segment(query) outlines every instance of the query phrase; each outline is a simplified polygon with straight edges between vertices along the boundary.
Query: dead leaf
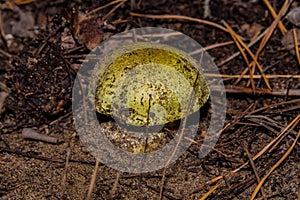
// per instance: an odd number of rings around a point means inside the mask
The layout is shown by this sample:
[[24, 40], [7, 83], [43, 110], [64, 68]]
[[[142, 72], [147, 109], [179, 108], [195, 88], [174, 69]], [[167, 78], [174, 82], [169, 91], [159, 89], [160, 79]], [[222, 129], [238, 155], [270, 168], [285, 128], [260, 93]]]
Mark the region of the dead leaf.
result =
[[67, 19], [70, 21], [71, 25], [71, 30], [73, 35], [79, 43], [84, 45], [85, 46], [90, 50], [91, 50], [98, 46], [99, 44], [103, 39], [104, 35], [103, 31], [103, 27], [104, 23], [102, 19], [98, 18], [99, 17], [88, 16], [85, 14], [79, 12], [75, 9], [71, 10], [73, 11], [67, 11]]
[[290, 22], [296, 26], [300, 26], [300, 7], [295, 7], [297, 8], [293, 8], [286, 16], [286, 17]]
[[76, 47], [76, 41], [75, 43], [74, 39], [71, 34], [69, 29], [65, 28], [62, 34], [61, 35], [61, 39], [62, 43], [61, 45], [63, 49], [68, 50]]
[[[289, 30], [282, 38], [281, 42], [282, 44], [291, 54], [295, 55], [295, 51], [294, 40], [293, 31], [291, 30]], [[298, 44], [300, 44], [300, 29], [297, 29], [296, 32], [297, 32], [297, 36]]]
[[251, 23], [251, 27], [249, 24], [242, 25], [241, 28], [242, 30], [246, 31], [247, 34], [250, 39], [250, 41], [254, 41], [259, 35], [264, 28], [262, 25], [255, 23], [253, 23], [252, 25]]
[[84, 20], [79, 23], [79, 32], [78, 41], [83, 44], [90, 50], [91, 50], [98, 46], [99, 44], [103, 39], [103, 32], [102, 28], [103, 22], [101, 19], [94, 18], [91, 18]]
[[14, 10], [18, 15], [19, 20], [14, 20], [10, 22], [10, 24], [12, 28], [12, 34], [15, 36], [25, 38], [33, 38], [34, 36], [34, 29], [35, 21], [33, 16], [31, 12], [23, 12], [18, 6], [14, 6]]

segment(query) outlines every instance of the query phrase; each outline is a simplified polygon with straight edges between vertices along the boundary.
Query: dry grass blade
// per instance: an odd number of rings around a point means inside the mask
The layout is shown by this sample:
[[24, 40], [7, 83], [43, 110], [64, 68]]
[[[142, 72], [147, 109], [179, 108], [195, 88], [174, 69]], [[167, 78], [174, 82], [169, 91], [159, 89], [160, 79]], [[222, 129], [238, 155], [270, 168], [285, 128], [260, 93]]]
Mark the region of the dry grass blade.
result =
[[124, 4], [127, 0], [124, 0], [122, 1], [118, 4], [112, 9], [111, 8], [111, 12], [110, 10], [104, 17], [103, 15], [103, 20], [107, 20], [116, 10]]
[[1, 49], [0, 48], [0, 53], [4, 55], [9, 58], [13, 57], [14, 56], [5, 51]]
[[[219, 135], [224, 131], [230, 128], [235, 125], [238, 121], [248, 114], [251, 108], [252, 109], [254, 105], [255, 104], [251, 104], [248, 108], [238, 115], [236, 115], [235, 119], [234, 117], [232, 121], [228, 123], [216, 134]], [[199, 186], [199, 188], [201, 188], [205, 185], [209, 185], [223, 178], [222, 174], [221, 176], [216, 177], [209, 181]]]
[[[266, 78], [269, 79], [285, 78], [288, 79], [300, 79], [300, 75], [287, 75], [273, 74], [275, 75], [271, 74], [266, 74]], [[210, 77], [224, 78], [228, 79], [233, 78], [231, 79], [235, 78], [239, 78], [241, 76], [239, 75], [220, 74], [204, 73], [205, 76]], [[244, 75], [240, 78], [245, 79], [249, 79], [250, 77], [250, 75]], [[262, 77], [259, 75], [253, 75], [253, 79], [259, 79]]]
[[[251, 88], [235, 86], [225, 86], [225, 89], [226, 93], [239, 94], [239, 93], [244, 94], [255, 95], [253, 96], [262, 95], [278, 96], [282, 96], [287, 97], [285, 96], [294, 97], [300, 97], [300, 89], [273, 89], [271, 90], [263, 88], [257, 88], [254, 90]], [[223, 89], [218, 86], [211, 86], [211, 90], [212, 89], [216, 91], [220, 91]]]
[[109, 195], [109, 199], [114, 199], [114, 196], [116, 192], [118, 185], [121, 173], [119, 170], [117, 173], [117, 176], [114, 182], [112, 189], [110, 191]]
[[64, 199], [66, 190], [67, 177], [67, 173], [68, 171], [70, 158], [71, 154], [70, 142], [69, 140], [68, 145], [66, 152], [65, 166], [64, 171], [62, 177], [61, 186], [62, 190], [61, 191], [61, 195], [62, 199]]
[[252, 58], [254, 62], [253, 65], [253, 70], [255, 66], [255, 63], [258, 67], [261, 74], [266, 85], [269, 90], [271, 90], [271, 87], [267, 78], [266, 77], [266, 76], [261, 65], [259, 64], [257, 59], [246, 45], [241, 41], [240, 41], [241, 43], [248, 52], [251, 57]]
[[[262, 51], [269, 40], [275, 29], [280, 21], [281, 17], [284, 15], [287, 10], [289, 6], [290, 2], [289, 0], [285, 0], [285, 1], [282, 7], [279, 12], [278, 16], [277, 17], [272, 23], [270, 27], [269, 27], [267, 32], [262, 39], [262, 40], [257, 51], [256, 50], [255, 58], [252, 59], [256, 62], [253, 63], [253, 68], [255, 71], [256, 64], [262, 74], [262, 68], [258, 63], [257, 61], [259, 56], [261, 52]], [[269, 89], [271, 89], [271, 87], [266, 83]]]
[[107, 4], [94, 9], [87, 13], [87, 15], [91, 15], [95, 13], [100, 11], [101, 10], [117, 3], [124, 1], [125, 0], [116, 0], [114, 1], [113, 1]]
[[218, 188], [221, 184], [222, 183], [219, 183], [217, 184], [213, 187], [200, 198], [199, 200], [204, 200]]
[[[269, 130], [275, 134], [279, 133], [278, 132], [277, 129], [282, 130], [284, 127], [284, 125], [283, 125], [277, 121], [270, 118], [264, 115], [248, 115], [244, 117], [246, 119], [262, 126]], [[295, 106], [289, 107], [292, 109], [298, 109], [300, 108], [300, 104], [299, 106]], [[293, 134], [294, 134], [297, 132], [292, 130], [293, 131], [289, 131]], [[279, 112], [286, 112], [288, 111], [283, 111], [279, 110]], [[290, 139], [293, 139], [293, 137], [289, 136]], [[293, 127], [289, 128], [291, 129], [295, 128]], [[276, 128], [277, 130], [273, 129]], [[299, 144], [300, 146], [300, 143]]]
[[293, 31], [293, 35], [295, 50], [296, 56], [298, 64], [299, 66], [300, 64], [300, 59], [299, 50], [298, 43], [297, 34], [297, 30], [294, 26]]
[[[240, 52], [237, 52], [235, 53], [224, 60], [218, 63], [217, 62], [217, 66], [221, 66], [230, 61], [236, 57], [239, 56]], [[252, 47], [255, 44], [265, 35], [268, 29], [267, 29], [262, 33], [254, 40], [247, 45], [248, 48]], [[248, 70], [248, 68], [244, 68], [247, 70]]]
[[[252, 158], [253, 161], [260, 157], [262, 155], [269, 149], [273, 146], [273, 147], [276, 145], [272, 145], [281, 138], [282, 135], [284, 135], [284, 133], [288, 130], [296, 123], [297, 123], [300, 118], [300, 114], [293, 120], [292, 121], [292, 122], [288, 124], [288, 126], [280, 132], [276, 138], [275, 138], [267, 145], [261, 150], [253, 157]], [[236, 169], [232, 171], [233, 173], [237, 172], [248, 164], [248, 162], [244, 163], [243, 165]], [[297, 140], [296, 141], [297, 143]]]
[[[179, 134], [178, 141], [175, 146], [173, 151], [166, 163], [165, 166], [168, 166], [170, 163], [172, 159], [175, 155], [178, 148], [180, 144], [180, 143], [184, 137], [183, 138], [184, 132], [184, 130], [186, 126], [187, 120], [187, 115], [189, 111], [192, 104], [190, 103], [189, 102], [189, 107], [187, 111], [186, 116], [183, 120], [183, 124], [182, 127], [183, 127]], [[159, 199], [162, 200], [163, 196], [164, 182], [165, 184], [166, 173], [167, 167], [164, 167], [162, 175], [160, 190], [160, 195]], [[193, 99], [193, 97], [192, 96], [194, 95], [191, 95], [192, 98], [189, 99]], [[197, 75], [196, 79], [197, 81], [198, 76]], [[200, 73], [196, 74], [198, 75]], [[196, 81], [194, 82], [196, 83]]]
[[232, 41], [227, 41], [229, 42], [218, 43], [204, 47], [205, 48], [199, 49], [189, 53], [189, 55], [194, 55], [202, 52], [205, 51], [221, 47], [233, 44], [235, 43]]
[[223, 31], [228, 32], [226, 28], [216, 23], [206, 20], [194, 18], [186, 16], [178, 15], [158, 15], [146, 14], [142, 14], [138, 13], [130, 12], [130, 15], [136, 17], [140, 17], [156, 19], [172, 19], [188, 21], [197, 22], [199, 23], [208, 25], [219, 29]]
[[[286, 130], [290, 129], [290, 128], [300, 117], [300, 113], [285, 129], [280, 132], [278, 136], [262, 149], [254, 156], [252, 158], [253, 162], [254, 161], [257, 159], [267, 151], [280, 137], [282, 135], [286, 132]], [[265, 109], [272, 107], [289, 103], [295, 103], [300, 101], [299, 99], [295, 99], [297, 100], [292, 100], [288, 102], [283, 102], [276, 104], [275, 104], [268, 106], [252, 111], [249, 113], [247, 114], [259, 112]], [[223, 176], [221, 175], [210, 180], [199, 186], [200, 189], [207, 185], [213, 184], [214, 183], [219, 180], [223, 178]], [[236, 173], [249, 164], [249, 160], [248, 162], [246, 162], [239, 167], [229, 172], [232, 173]], [[295, 144], [297, 141], [296, 139], [296, 141]], [[299, 136], [299, 133], [298, 134]]]
[[299, 131], [294, 141], [287, 151], [286, 152], [280, 159], [276, 164], [271, 167], [270, 172], [269, 170], [265, 176], [264, 176], [256, 187], [250, 199], [251, 200], [253, 200], [264, 183], [265, 181], [278, 166], [282, 163], [291, 152], [296, 144], [298, 139], [299, 139], [300, 135], [300, 131]]
[[299, 122], [300, 120], [300, 113], [293, 121], [292, 119], [292, 123], [291, 121], [286, 128], [282, 131], [283, 133], [279, 135], [279, 136], [276, 142], [270, 150], [269, 150], [270, 152], [273, 151], [274, 148], [281, 142], [283, 138], [287, 136], [295, 127]]
[[27, 4], [32, 3], [35, 1], [33, 0], [14, 0], [13, 3], [17, 5], [23, 5]]
[[[238, 75], [237, 79], [238, 78], [234, 83], [233, 85], [235, 86], [239, 83], [243, 76], [244, 77], [248, 71], [250, 67], [246, 67], [248, 68], [244, 68], [243, 72], [239, 75]], [[253, 76], [254, 76], [252, 72], [253, 71], [249, 72], [252, 74], [252, 78], [253, 80]], [[261, 76], [258, 77], [261, 78]]]
[[3, 27], [3, 19], [1, 9], [0, 11], [0, 34], [2, 35], [0, 35], [4, 45], [6, 49], [8, 48], [6, 39], [6, 35]]
[[[236, 37], [236, 38], [238, 41], [245, 49], [251, 57], [253, 59], [254, 63], [256, 63], [262, 76], [265, 83], [268, 88], [268, 89], [272, 90], [271, 89], [269, 82], [264, 73], [262, 67], [258, 62], [257, 59], [252, 52], [248, 47], [240, 38], [241, 37]], [[245, 69], [248, 70], [248, 68]]]
[[[278, 16], [277, 17], [273, 22], [269, 28], [263, 33], [265, 33], [257, 51], [255, 55], [255, 57], [253, 54], [245, 44], [240, 39], [239, 41], [248, 52], [252, 58], [254, 62], [252, 62], [253, 70], [253, 74], [255, 70], [255, 67], [257, 66], [259, 70], [263, 77], [264, 81], [269, 89], [271, 89], [270, 85], [265, 75], [264, 74], [262, 67], [257, 61], [260, 54], [263, 49], [270, 38], [277, 25], [280, 21], [281, 18], [284, 14], [288, 8], [288, 6], [290, 2], [287, 0], [286, 0], [280, 11]], [[249, 68], [247, 68], [242, 72], [241, 76], [245, 75]], [[234, 83], [236, 84], [241, 80], [239, 79]], [[238, 37], [237, 39], [239, 39]]]
[[[255, 87], [253, 78], [253, 74], [250, 68], [250, 64], [248, 59], [244, 51], [239, 43], [239, 40], [237, 35], [229, 25], [223, 20], [222, 22], [228, 30], [228, 31], [232, 37], [239, 50], [243, 57], [246, 63], [248, 69], [250, 73], [250, 80], [253, 91], [255, 90]], [[245, 74], [241, 74], [240, 78], [243, 75]]]
[[300, 113], [299, 115], [280, 132], [276, 138], [275, 138], [269, 143], [252, 158], [254, 160], [255, 160], [262, 155], [269, 149], [272, 147], [274, 147], [276, 146], [272, 144], [276, 143], [282, 136], [283, 135], [284, 135], [286, 131], [290, 129], [294, 124], [298, 122], [300, 118]]
[[[276, 19], [278, 17], [276, 13], [271, 5], [268, 0], [263, 0], [263, 1], [269, 10], [273, 18]], [[283, 22], [279, 21], [278, 26], [282, 34], [283, 34], [284, 36], [287, 31], [285, 27], [282, 23]]]
[[0, 92], [0, 115], [2, 113], [2, 109], [5, 101], [6, 99], [9, 95], [9, 93], [7, 92]]
[[266, 110], [270, 108], [274, 108], [282, 105], [294, 104], [295, 103], [300, 103], [300, 99], [293, 99], [293, 100], [282, 102], [273, 104], [260, 108], [257, 109], [252, 111], [249, 113], [248, 114], [248, 115], [252, 115], [252, 114], [260, 112]]
[[[251, 166], [252, 168], [258, 183], [260, 182], [260, 178], [254, 163], [252, 159], [252, 157], [248, 149], [247, 148], [245, 143], [243, 143], [243, 147], [245, 152], [246, 152], [248, 158]], [[265, 193], [263, 187], [260, 188], [260, 189], [264, 200], [267, 200], [266, 194]]]
[[[227, 93], [242, 93], [252, 95], [262, 95], [281, 96], [285, 96], [296, 97], [300, 97], [300, 89], [272, 89], [272, 90], [261, 88], [257, 88], [254, 90], [249, 88], [243, 87], [237, 87], [239, 86], [234, 87], [230, 86], [226, 86], [225, 89]], [[217, 87], [216, 89], [218, 89]]]
[[264, 36], [262, 40], [256, 53], [256, 59], [257, 59], [259, 55], [265, 46], [266, 44], [269, 40], [274, 31], [278, 24], [281, 18], [285, 13], [287, 10], [290, 3], [290, 1], [289, 0], [285, 0], [285, 1], [282, 7], [279, 12], [279, 13], [277, 17], [272, 23], [267, 32]]

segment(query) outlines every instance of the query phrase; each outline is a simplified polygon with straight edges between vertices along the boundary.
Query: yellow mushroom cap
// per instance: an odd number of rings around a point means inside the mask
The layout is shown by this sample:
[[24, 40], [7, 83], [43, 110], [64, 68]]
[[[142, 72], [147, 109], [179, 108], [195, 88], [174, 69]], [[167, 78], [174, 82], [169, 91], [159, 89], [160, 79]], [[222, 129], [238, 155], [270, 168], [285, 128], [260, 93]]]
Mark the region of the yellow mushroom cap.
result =
[[115, 51], [112, 55], [108, 56], [106, 61], [100, 62], [95, 66], [95, 74], [100, 78], [96, 81], [95, 104], [96, 111], [102, 114], [111, 115], [126, 124], [137, 126], [149, 126], [166, 124], [182, 118], [198, 110], [206, 102], [209, 97], [209, 90], [204, 79], [198, 69], [197, 65], [193, 59], [183, 52], [170, 46], [154, 43], [139, 42], [124, 46]]

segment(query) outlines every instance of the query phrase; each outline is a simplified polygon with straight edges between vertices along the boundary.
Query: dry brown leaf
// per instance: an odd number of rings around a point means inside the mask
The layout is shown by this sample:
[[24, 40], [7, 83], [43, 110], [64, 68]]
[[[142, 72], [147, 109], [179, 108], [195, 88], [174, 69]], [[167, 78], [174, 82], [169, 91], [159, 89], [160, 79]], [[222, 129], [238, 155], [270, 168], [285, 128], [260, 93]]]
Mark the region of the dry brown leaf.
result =
[[83, 44], [90, 50], [91, 50], [98, 46], [98, 44], [103, 40], [103, 36], [104, 37], [102, 28], [103, 22], [101, 19], [93, 18], [89, 18], [79, 22], [79, 28], [78, 41], [82, 44]]
[[[287, 50], [292, 54], [295, 55], [295, 48], [294, 44], [293, 31], [291, 30], [289, 30], [282, 38], [281, 42], [286, 49]], [[297, 35], [298, 45], [300, 42], [300, 29], [297, 29]]]
[[300, 7], [295, 7], [297, 8], [294, 8], [288, 13], [286, 17], [290, 22], [296, 26], [300, 26]]
[[104, 37], [103, 28], [104, 23], [102, 19], [95, 17], [91, 16], [87, 16], [86, 14], [81, 13], [76, 10], [72, 10], [72, 11], [67, 12], [67, 17], [70, 21], [71, 25], [71, 30], [76, 39], [79, 43], [83, 45], [90, 50], [91, 50], [98, 46], [98, 44], [102, 41]]
[[62, 43], [61, 45], [63, 49], [68, 50], [76, 47], [76, 41], [75, 43], [74, 39], [71, 34], [69, 29], [65, 28], [61, 35], [61, 39]]
[[31, 12], [23, 12], [19, 7], [15, 6], [15, 10], [18, 14], [19, 18], [19, 20], [14, 20], [11, 22], [12, 30], [12, 34], [15, 36], [25, 38], [30, 37], [28, 38], [33, 38], [34, 36], [34, 32], [35, 20]]
[[256, 40], [258, 36], [259, 36], [261, 32], [264, 28], [262, 25], [255, 23], [253, 23], [248, 30], [247, 33], [250, 38], [250, 41], [252, 41]]
[[252, 25], [248, 24], [245, 24], [241, 25], [241, 30], [242, 30], [247, 33], [247, 34], [250, 39], [250, 41], [252, 41], [256, 40], [258, 36], [259, 36], [261, 32], [264, 28], [263, 26], [254, 22]]

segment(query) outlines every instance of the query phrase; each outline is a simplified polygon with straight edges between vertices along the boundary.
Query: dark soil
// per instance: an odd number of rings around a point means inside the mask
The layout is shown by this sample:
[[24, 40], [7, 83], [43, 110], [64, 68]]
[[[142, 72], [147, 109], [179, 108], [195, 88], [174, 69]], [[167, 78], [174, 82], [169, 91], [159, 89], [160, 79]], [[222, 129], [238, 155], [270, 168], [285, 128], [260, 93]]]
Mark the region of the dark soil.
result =
[[[186, 1], [171, 0], [153, 1], [142, 1], [138, 0], [124, 1], [120, 6], [113, 9], [118, 3], [95, 12], [87, 21], [78, 21], [76, 17], [82, 18], [86, 13], [109, 3], [111, 1], [70, 1], [59, 0], [55, 1], [0, 1], [0, 26], [2, 33], [0, 45], [0, 199], [86, 199], [96, 161], [83, 144], [73, 123], [72, 110], [72, 89], [76, 74], [85, 57], [95, 45], [115, 34], [129, 29], [149, 26], [167, 28], [182, 32], [197, 41], [204, 47], [233, 40], [229, 33], [208, 25], [179, 19], [157, 19], [132, 16], [131, 12], [143, 14], [163, 14], [187, 16], [204, 20], [204, 0]], [[277, 93], [250, 93], [243, 90], [227, 91], [227, 103], [226, 128], [222, 133], [214, 149], [206, 157], [199, 159], [197, 153], [201, 143], [194, 144], [174, 163], [170, 165], [166, 169], [144, 174], [121, 173], [100, 163], [91, 199], [159, 199], [162, 178], [165, 174], [164, 188], [162, 199], [199, 199], [217, 184], [222, 183], [207, 199], [249, 199], [258, 183], [250, 164], [237, 171], [232, 172], [249, 160], [245, 149], [249, 150], [252, 157], [272, 141], [300, 114], [300, 68], [296, 58], [281, 42], [283, 35], [277, 27], [257, 60], [263, 67], [265, 73], [269, 75], [296, 75], [297, 78], [285, 77], [269, 78], [270, 85]], [[274, 20], [263, 1], [222, 0], [210, 2], [210, 15], [205, 19], [222, 25], [221, 20], [225, 20], [237, 34], [241, 35], [247, 44], [254, 38], [247, 27], [259, 34], [269, 27]], [[270, 175], [262, 185], [267, 199], [300, 199], [300, 145], [299, 140], [289, 155]], [[300, 128], [299, 119], [289, 132], [272, 151], [267, 151], [253, 162], [261, 180], [292, 145]], [[240, 75], [247, 66], [241, 54], [223, 65], [222, 62], [239, 50], [234, 43], [223, 47], [215, 48], [208, 51], [218, 65], [221, 74], [230, 75]], [[25, 139], [22, 135], [23, 128], [32, 128], [43, 134], [59, 139], [56, 143]], [[280, 0], [270, 0], [277, 14], [285, 1]], [[267, 88], [263, 79], [254, 79], [254, 84], [257, 89]], [[247, 79], [242, 79], [236, 86], [240, 88], [251, 88]], [[237, 78], [224, 77], [225, 86], [233, 86]], [[288, 31], [294, 27], [284, 17], [282, 22]], [[194, 140], [201, 141], [204, 133], [200, 131]], [[251, 49], [254, 55], [259, 46], [258, 41]], [[258, 192], [256, 199], [262, 199], [262, 193]], [[296, 8], [300, 4], [295, 2], [291, 6]], [[220, 176], [224, 177], [219, 180], [213, 179]], [[261, 74], [256, 70], [255, 75]], [[201, 122], [205, 124], [205, 117]]]

